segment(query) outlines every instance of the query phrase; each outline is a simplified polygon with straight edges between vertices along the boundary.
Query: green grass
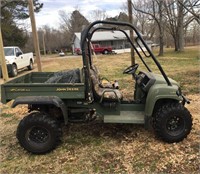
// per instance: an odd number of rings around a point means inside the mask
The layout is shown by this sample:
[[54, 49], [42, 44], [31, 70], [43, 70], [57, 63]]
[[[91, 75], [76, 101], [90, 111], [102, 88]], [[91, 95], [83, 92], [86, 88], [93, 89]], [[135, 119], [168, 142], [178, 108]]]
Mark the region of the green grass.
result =
[[175, 52], [174, 49], [166, 49], [164, 56], [164, 57], [168, 57], [183, 58], [195, 58], [199, 59], [200, 57], [200, 46], [196, 46], [198, 47], [186, 47], [183, 52]]
[[10, 113], [2, 113], [1, 116], [2, 117], [6, 118], [11, 117], [14, 115]]

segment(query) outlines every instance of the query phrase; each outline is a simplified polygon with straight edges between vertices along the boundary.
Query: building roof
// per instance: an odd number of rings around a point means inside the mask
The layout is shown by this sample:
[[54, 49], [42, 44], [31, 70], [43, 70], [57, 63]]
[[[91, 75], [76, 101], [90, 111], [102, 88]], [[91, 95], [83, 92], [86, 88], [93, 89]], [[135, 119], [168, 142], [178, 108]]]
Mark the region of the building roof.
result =
[[[115, 40], [122, 40], [126, 39], [126, 36], [120, 31], [98, 31], [100, 32], [95, 32], [93, 35], [92, 39], [90, 40], [95, 41], [100, 41]], [[81, 33], [75, 33], [75, 35], [80, 41], [81, 39]], [[129, 36], [130, 36], [130, 32], [129, 30], [125, 30], [125, 31], [128, 35]]]

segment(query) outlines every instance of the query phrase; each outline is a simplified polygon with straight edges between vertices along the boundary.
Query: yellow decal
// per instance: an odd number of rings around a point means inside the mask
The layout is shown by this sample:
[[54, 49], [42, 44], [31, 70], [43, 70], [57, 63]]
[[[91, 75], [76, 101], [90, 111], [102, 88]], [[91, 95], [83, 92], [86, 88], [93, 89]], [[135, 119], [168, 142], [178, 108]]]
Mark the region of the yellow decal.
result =
[[23, 88], [13, 88], [9, 91], [14, 92], [27, 92], [31, 91], [31, 89]]
[[79, 91], [79, 88], [72, 88], [66, 87], [68, 88], [57, 88], [56, 91]]

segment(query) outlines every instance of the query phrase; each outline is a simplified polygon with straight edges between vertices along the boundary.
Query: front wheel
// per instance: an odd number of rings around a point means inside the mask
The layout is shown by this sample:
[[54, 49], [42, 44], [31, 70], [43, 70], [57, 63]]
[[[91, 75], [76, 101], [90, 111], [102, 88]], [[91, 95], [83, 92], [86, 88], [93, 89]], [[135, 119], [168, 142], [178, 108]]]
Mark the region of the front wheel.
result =
[[153, 120], [153, 122], [154, 126], [153, 126], [158, 137], [165, 141], [169, 143], [179, 142], [186, 138], [187, 136], [190, 132], [192, 128], [192, 118], [190, 113], [182, 104], [178, 103], [170, 103], [163, 105], [155, 114]]
[[61, 129], [58, 124], [56, 120], [47, 115], [48, 114], [38, 112], [34, 112], [23, 118], [19, 124], [17, 130], [17, 135], [16, 133], [17, 139], [18, 139], [21, 146], [28, 151], [35, 154], [43, 154], [48, 152], [52, 150], [57, 146], [60, 141], [61, 133], [62, 135]]

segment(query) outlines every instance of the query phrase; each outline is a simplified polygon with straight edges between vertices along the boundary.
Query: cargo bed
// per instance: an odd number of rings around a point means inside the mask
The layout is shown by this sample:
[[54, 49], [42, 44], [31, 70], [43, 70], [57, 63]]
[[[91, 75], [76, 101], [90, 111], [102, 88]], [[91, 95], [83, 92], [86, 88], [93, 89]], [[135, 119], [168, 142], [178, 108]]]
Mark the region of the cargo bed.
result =
[[2, 103], [5, 103], [11, 100], [21, 96], [56, 96], [62, 99], [84, 99], [85, 97], [85, 88], [84, 83], [46, 83], [47, 80], [53, 76], [54, 76], [54, 72], [33, 72], [14, 79], [1, 85], [1, 93]]

